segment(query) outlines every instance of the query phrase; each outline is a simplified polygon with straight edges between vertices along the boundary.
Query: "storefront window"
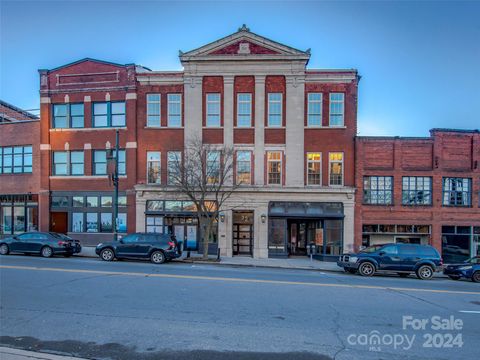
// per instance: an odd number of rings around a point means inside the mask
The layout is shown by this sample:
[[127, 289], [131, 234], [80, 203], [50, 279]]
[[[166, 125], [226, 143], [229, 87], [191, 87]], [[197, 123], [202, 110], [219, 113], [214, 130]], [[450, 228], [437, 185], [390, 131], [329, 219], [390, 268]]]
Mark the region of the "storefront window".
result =
[[466, 227], [442, 226], [442, 256], [445, 263], [457, 263], [462, 262], [468, 258], [470, 254], [470, 247], [472, 235], [471, 230], [472, 232], [472, 227]]
[[87, 196], [87, 207], [98, 207], [98, 197], [94, 196]]
[[179, 212], [182, 211], [182, 202], [180, 201], [165, 201], [165, 211], [175, 211]]
[[87, 232], [98, 232], [98, 214], [96, 213], [87, 213], [86, 216], [86, 226]]
[[326, 236], [325, 243], [325, 255], [341, 255], [343, 248], [343, 220], [325, 220], [325, 238]]
[[112, 214], [110, 213], [101, 213], [101, 218], [100, 231], [103, 232], [111, 232], [113, 231], [112, 218]]
[[163, 233], [163, 217], [159, 216], [147, 216], [146, 219], [146, 232], [149, 233]]
[[111, 207], [112, 205], [112, 197], [110, 196], [102, 196], [101, 199], [101, 207]]
[[14, 207], [13, 222], [14, 220], [14, 233], [20, 233], [25, 232], [25, 207]]
[[82, 196], [73, 196], [72, 206], [75, 207], [83, 207], [84, 205], [84, 197]]
[[27, 210], [27, 231], [38, 231], [38, 211], [37, 207], [28, 207]]
[[6, 234], [11, 234], [12, 230], [12, 207], [5, 206], [5, 207], [0, 208], [2, 221], [0, 231], [1, 229], [1, 233]]
[[269, 230], [268, 243], [269, 251], [273, 253], [281, 253], [285, 252], [286, 227], [286, 219], [269, 219]]
[[147, 201], [146, 209], [149, 211], [159, 211], [163, 210], [163, 201]]
[[54, 207], [68, 207], [68, 197], [66, 196], [52, 196], [51, 202], [51, 206]]
[[73, 213], [72, 216], [72, 232], [83, 232], [84, 214], [82, 213]]
[[117, 231], [120, 232], [127, 232], [127, 214], [125, 213], [119, 213], [118, 216], [118, 222]]

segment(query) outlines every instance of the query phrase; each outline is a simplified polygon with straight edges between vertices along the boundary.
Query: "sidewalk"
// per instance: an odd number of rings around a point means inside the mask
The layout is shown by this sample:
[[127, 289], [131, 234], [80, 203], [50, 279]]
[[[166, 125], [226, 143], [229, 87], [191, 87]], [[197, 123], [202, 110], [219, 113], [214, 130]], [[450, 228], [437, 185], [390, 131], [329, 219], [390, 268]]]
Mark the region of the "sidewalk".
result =
[[13, 348], [4, 347], [0, 347], [0, 360], [26, 360], [30, 359], [30, 360], [34, 359], [39, 360], [85, 360], [87, 359], [76, 358], [76, 357], [56, 355], [45, 353], [29, 351], [21, 350]]

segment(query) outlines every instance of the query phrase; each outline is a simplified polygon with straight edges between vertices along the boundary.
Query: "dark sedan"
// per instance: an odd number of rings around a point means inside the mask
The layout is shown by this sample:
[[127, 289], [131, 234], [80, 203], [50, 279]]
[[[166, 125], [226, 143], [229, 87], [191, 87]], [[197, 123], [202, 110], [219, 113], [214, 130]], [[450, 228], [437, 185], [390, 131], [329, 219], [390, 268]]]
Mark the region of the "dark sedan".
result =
[[15, 235], [0, 240], [0, 255], [6, 255], [10, 253], [18, 253], [39, 254], [44, 257], [50, 257], [54, 255], [63, 255], [67, 257], [72, 255], [81, 251], [81, 246], [78, 240], [75, 240], [63, 234], [51, 232], [29, 232], [21, 234]]
[[126, 235], [121, 240], [102, 243], [98, 244], [96, 248], [96, 253], [103, 261], [111, 261], [115, 259], [131, 258], [132, 259], [148, 259], [157, 265], [181, 256], [181, 251], [180, 246], [174, 235], [166, 234], [144, 233], [135, 233]]
[[480, 282], [480, 256], [476, 256], [469, 259], [462, 263], [458, 264], [450, 264], [444, 268], [444, 274], [448, 276], [451, 280], [457, 280], [463, 277], [464, 278], [470, 279], [474, 282]]

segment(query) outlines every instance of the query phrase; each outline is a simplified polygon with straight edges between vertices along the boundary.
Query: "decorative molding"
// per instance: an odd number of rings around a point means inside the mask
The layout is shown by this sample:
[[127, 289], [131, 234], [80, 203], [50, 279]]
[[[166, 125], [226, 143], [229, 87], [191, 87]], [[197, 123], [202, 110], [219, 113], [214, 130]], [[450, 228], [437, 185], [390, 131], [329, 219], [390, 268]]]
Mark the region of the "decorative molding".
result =
[[67, 103], [71, 102], [70, 101], [70, 98], [68, 94], [66, 94], [64, 98], [64, 102]]
[[40, 144], [40, 150], [44, 150], [48, 151], [51, 150], [51, 144]]
[[91, 102], [91, 96], [84, 96], [84, 102], [87, 103]]
[[[56, 77], [56, 85], [59, 86], [80, 85], [89, 84], [98, 84], [116, 82], [120, 82], [119, 75], [119, 70], [112, 72], [89, 73], [75, 74], [61, 74], [63, 75], [57, 74]], [[93, 81], [86, 81], [84, 78], [82, 81], [82, 77], [91, 77], [93, 76], [105, 76], [103, 77], [111, 76], [112, 78], [111, 80]], [[75, 79], [75, 77], [79, 79], [77, 81], [65, 82], [69, 79]], [[61, 79], [66, 79], [64, 80]]]
[[40, 103], [43, 104], [50, 104], [51, 102], [51, 98], [49, 97], [41, 97], [40, 99]]
[[111, 144], [108, 140], [105, 144], [105, 147], [108, 151], [111, 147]]
[[64, 146], [64, 148], [67, 152], [70, 148], [70, 146], [68, 142], [66, 142]]
[[127, 142], [126, 145], [127, 150], [129, 148], [133, 148], [133, 149], [137, 148], [137, 142]]
[[126, 96], [126, 100], [136, 100], [137, 98], [137, 94], [135, 93], [127, 93]]
[[92, 145], [89, 143], [85, 143], [84, 146], [84, 150], [90, 150], [92, 149]]
[[109, 92], [108, 91], [105, 95], [105, 101], [110, 101], [111, 97]]

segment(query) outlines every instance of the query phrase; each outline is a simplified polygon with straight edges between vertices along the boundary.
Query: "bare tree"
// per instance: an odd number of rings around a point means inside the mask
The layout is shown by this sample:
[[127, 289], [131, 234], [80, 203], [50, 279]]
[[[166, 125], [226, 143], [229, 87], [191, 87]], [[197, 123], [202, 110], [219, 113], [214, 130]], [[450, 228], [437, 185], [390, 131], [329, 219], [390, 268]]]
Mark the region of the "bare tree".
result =
[[174, 152], [168, 162], [167, 174], [168, 182], [175, 191], [191, 200], [195, 205], [200, 226], [200, 236], [203, 241], [203, 258], [207, 258], [209, 241], [220, 212], [226, 202], [237, 188], [239, 184], [234, 182], [234, 149], [225, 147], [207, 144], [203, 144], [201, 139], [196, 137], [187, 141], [184, 152]]

